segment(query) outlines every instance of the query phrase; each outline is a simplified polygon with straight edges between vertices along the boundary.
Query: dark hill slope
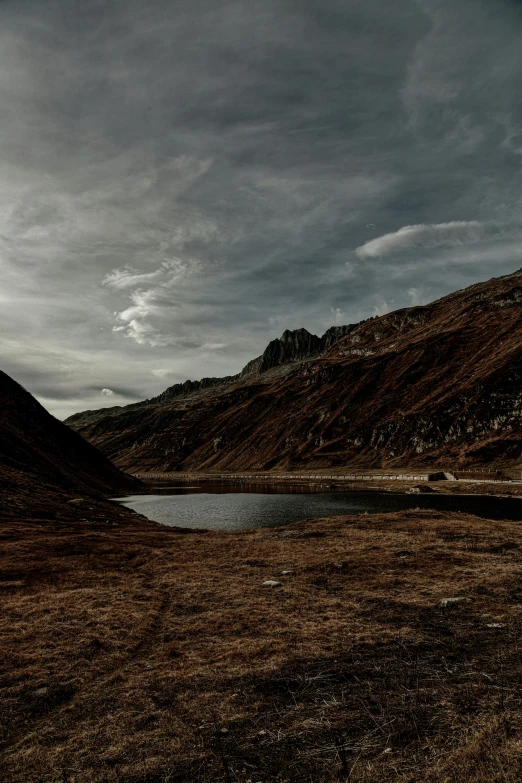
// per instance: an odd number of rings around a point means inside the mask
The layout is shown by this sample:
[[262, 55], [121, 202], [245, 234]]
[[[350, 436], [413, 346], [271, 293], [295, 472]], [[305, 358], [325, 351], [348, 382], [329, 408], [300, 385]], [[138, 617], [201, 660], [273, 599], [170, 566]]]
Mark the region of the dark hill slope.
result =
[[3, 491], [30, 493], [36, 502], [38, 492], [45, 488], [49, 492], [58, 490], [91, 495], [133, 491], [141, 484], [117, 468], [102, 454], [82, 437], [52, 416], [20, 385], [4, 373], [0, 371], [0, 485]]
[[336, 341], [356, 328], [356, 324], [345, 326], [335, 326], [328, 329], [322, 337], [311, 334], [306, 329], [286, 330], [281, 337], [271, 341], [263, 354], [250, 361], [237, 375], [218, 378], [206, 377], [195, 381], [189, 380], [171, 386], [155, 398], [124, 406], [116, 406], [95, 410], [88, 410], [75, 414], [68, 418], [66, 423], [74, 429], [79, 430], [85, 426], [106, 416], [118, 416], [122, 411], [126, 412], [159, 403], [163, 404], [174, 398], [212, 388], [221, 390], [240, 381], [264, 373], [273, 368], [286, 364], [315, 357], [327, 350]]
[[463, 465], [495, 464], [505, 466], [519, 464], [522, 451], [522, 271], [464, 289], [427, 306], [405, 309], [343, 329], [323, 348], [304, 329], [303, 351], [295, 337], [282, 336], [287, 347], [274, 346], [269, 350], [275, 361], [263, 372], [263, 362], [253, 361], [240, 376], [172, 397], [166, 393], [155, 400], [105, 412], [91, 412], [73, 417], [67, 421], [119, 465], [129, 470], [166, 470], [251, 469], [325, 467], [341, 464], [367, 465], [432, 464], [443, 461]]

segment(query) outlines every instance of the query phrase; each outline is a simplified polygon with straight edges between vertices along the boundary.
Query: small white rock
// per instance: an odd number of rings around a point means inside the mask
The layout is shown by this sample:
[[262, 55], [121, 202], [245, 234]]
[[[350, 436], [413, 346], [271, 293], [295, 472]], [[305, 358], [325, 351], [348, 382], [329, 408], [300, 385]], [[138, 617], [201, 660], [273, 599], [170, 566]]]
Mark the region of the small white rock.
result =
[[294, 572], [291, 570], [284, 570], [280, 573], [284, 576], [290, 575]]
[[450, 597], [439, 600], [439, 606], [442, 608], [446, 608], [454, 606], [460, 603], [471, 603], [471, 599], [465, 597], [460, 596], [456, 597]]
[[274, 580], [265, 580], [267, 581], [263, 582], [263, 586], [273, 588], [281, 586], [281, 582]]

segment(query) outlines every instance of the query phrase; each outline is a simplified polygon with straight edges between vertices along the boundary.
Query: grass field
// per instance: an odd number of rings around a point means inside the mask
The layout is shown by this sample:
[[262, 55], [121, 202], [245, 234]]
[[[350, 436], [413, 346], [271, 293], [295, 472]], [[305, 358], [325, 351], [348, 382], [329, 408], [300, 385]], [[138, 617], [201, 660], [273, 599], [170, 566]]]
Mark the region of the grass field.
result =
[[[0, 526], [0, 703], [1, 779], [9, 783], [173, 783], [177, 781], [236, 781], [256, 783], [348, 780], [357, 783], [407, 782], [511, 783], [522, 779], [522, 530], [517, 523], [484, 521], [469, 516], [415, 511], [387, 515], [338, 517], [243, 533], [183, 532], [146, 525], [123, 509], [109, 513], [94, 506], [58, 520], [6, 518]], [[268, 578], [281, 582], [280, 587], [263, 587]], [[467, 599], [445, 606], [440, 602], [455, 597]]]

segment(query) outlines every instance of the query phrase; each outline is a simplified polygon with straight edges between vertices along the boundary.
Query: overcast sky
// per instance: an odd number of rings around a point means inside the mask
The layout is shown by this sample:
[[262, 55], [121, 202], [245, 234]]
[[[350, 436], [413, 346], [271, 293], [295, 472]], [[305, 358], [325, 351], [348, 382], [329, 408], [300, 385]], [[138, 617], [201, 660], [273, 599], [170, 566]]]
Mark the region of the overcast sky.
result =
[[330, 325], [348, 323], [397, 308], [427, 302], [471, 283], [522, 267], [521, 165], [522, 161], [522, 4], [516, 0], [223, 0], [0, 0], [0, 365], [60, 418], [79, 410], [137, 401], [185, 379], [235, 373], [286, 328], [304, 327], [321, 335]]

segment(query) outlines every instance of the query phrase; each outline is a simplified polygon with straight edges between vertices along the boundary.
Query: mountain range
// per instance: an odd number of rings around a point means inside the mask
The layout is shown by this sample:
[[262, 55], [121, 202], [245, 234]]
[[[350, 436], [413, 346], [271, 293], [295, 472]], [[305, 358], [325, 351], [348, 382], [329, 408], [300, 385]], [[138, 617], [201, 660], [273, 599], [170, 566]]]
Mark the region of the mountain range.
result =
[[402, 309], [352, 325], [332, 327], [321, 338], [303, 329], [285, 332], [236, 375], [175, 384], [153, 399], [130, 405], [74, 414], [65, 422], [126, 471], [227, 470], [299, 469], [304, 467], [425, 465], [470, 466], [493, 464], [504, 467], [518, 465], [522, 451], [522, 275], [522, 271], [474, 285], [429, 304]]

